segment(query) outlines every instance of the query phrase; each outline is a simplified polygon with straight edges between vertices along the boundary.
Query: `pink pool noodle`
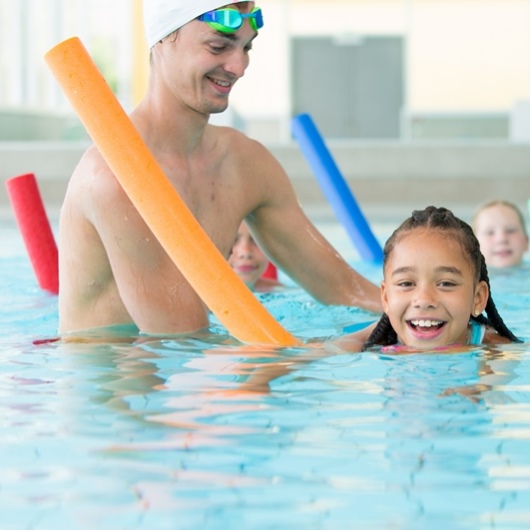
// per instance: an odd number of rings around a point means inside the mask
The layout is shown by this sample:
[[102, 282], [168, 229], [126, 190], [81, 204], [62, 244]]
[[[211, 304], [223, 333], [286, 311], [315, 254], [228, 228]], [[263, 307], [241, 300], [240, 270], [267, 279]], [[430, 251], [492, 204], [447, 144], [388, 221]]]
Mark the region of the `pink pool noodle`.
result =
[[7, 192], [35, 274], [39, 285], [43, 289], [54, 294], [58, 294], [58, 252], [57, 247], [38, 187], [34, 173], [29, 173], [7, 179], [6, 184]]

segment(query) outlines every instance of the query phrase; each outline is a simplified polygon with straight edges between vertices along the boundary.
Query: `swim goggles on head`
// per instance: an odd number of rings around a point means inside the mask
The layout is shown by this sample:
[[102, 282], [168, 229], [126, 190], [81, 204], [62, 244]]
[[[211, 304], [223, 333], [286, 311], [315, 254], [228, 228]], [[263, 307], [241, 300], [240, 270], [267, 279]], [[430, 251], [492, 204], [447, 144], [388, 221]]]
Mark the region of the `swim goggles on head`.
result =
[[263, 27], [263, 17], [261, 8], [255, 7], [250, 13], [246, 14], [232, 8], [224, 8], [204, 13], [198, 17], [198, 20], [206, 22], [211, 27], [215, 30], [224, 33], [234, 33], [243, 26], [244, 19], [248, 18], [251, 27], [256, 31]]

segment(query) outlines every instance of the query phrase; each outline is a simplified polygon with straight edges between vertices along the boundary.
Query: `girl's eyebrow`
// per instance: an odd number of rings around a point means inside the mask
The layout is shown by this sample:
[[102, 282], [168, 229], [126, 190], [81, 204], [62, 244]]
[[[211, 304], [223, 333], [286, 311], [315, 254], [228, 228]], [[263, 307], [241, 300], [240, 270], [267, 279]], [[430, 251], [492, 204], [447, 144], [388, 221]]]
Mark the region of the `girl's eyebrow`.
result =
[[[440, 266], [435, 269], [435, 272], [440, 273], [448, 273], [460, 276], [464, 276], [463, 275], [462, 271], [456, 267], [448, 266]], [[412, 266], [403, 266], [405, 267], [400, 267], [391, 272], [391, 276], [393, 276], [401, 274], [408, 273], [416, 271], [416, 268]]]
[[392, 271], [391, 276], [395, 276], [396, 275], [405, 273], [409, 273], [415, 270], [415, 267], [410, 266], [406, 266], [404, 267], [400, 267]]
[[464, 276], [461, 270], [456, 267], [448, 266], [442, 266], [437, 268], [436, 267], [436, 272], [448, 273], [460, 276]]

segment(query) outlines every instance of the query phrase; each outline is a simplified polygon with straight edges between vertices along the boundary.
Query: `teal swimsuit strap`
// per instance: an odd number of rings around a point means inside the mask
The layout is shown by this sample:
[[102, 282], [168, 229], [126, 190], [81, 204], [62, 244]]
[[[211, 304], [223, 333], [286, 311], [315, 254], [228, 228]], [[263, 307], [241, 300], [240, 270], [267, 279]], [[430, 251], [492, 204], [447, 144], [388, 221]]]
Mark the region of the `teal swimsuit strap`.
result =
[[485, 334], [486, 328], [484, 325], [477, 322], [471, 319], [469, 323], [470, 329], [470, 335], [468, 344], [473, 345], [478, 345], [482, 343]]

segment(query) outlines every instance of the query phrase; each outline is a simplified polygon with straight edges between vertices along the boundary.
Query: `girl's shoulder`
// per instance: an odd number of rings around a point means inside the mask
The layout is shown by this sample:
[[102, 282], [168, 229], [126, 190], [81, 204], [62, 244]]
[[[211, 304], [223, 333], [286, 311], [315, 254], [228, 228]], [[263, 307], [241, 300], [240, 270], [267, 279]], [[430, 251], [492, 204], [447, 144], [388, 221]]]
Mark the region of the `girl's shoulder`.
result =
[[496, 330], [491, 327], [487, 326], [485, 332], [484, 337], [482, 342], [485, 344], [505, 344], [513, 342], [505, 337], [499, 334]]

